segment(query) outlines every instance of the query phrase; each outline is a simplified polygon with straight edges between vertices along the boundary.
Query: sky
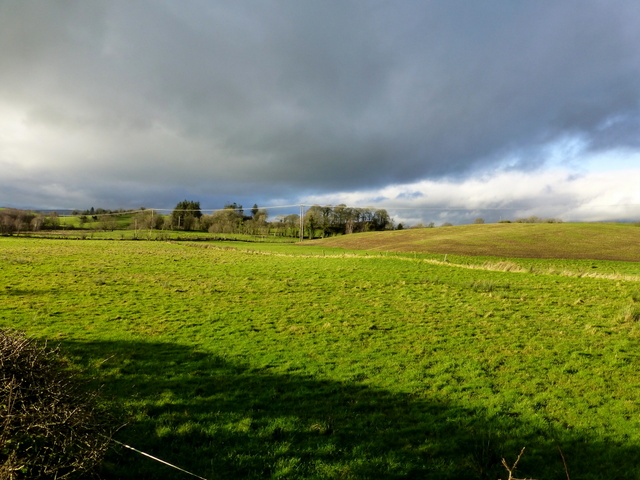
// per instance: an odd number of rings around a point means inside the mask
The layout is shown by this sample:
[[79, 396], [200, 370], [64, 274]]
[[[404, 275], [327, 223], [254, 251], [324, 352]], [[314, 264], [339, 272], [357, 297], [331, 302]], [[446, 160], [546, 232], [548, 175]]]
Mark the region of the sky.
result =
[[278, 206], [323, 204], [386, 209], [398, 223], [471, 223], [477, 218], [494, 221], [534, 216], [572, 221], [640, 221], [640, 6], [636, 0], [295, 0], [63, 0], [55, 2], [0, 0], [0, 206], [43, 209], [138, 208], [172, 209], [180, 200], [199, 201], [203, 210], [220, 208], [228, 203], [268, 207], [272, 218], [282, 212]]

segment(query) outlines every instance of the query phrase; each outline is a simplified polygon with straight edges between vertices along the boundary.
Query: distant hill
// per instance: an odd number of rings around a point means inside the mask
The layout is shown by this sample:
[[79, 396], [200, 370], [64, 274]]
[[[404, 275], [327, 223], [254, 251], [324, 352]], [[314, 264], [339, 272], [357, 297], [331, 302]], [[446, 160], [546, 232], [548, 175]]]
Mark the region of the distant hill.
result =
[[362, 233], [316, 240], [305, 242], [349, 249], [361, 249], [378, 251], [432, 253], [519, 258], [551, 258], [640, 261], [640, 228], [639, 224], [619, 223], [500, 223], [498, 224], [484, 224]]
[[55, 212], [62, 216], [67, 216], [72, 214], [75, 210], [67, 209], [47, 209], [35, 208], [9, 207], [5, 206], [0, 208], [0, 210], [5, 209], [12, 209], [29, 211], [37, 213], [41, 213], [46, 215]]

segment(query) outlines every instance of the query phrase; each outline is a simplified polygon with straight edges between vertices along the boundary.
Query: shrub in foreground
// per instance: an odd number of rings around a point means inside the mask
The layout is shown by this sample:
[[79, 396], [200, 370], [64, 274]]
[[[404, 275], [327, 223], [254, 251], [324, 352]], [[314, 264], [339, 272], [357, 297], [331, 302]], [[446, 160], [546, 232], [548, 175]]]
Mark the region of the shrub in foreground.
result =
[[0, 330], [0, 478], [9, 480], [52, 478], [60, 479], [90, 476], [101, 460], [108, 447], [107, 420], [96, 405], [96, 394], [88, 391], [71, 371], [58, 350], [39, 343], [21, 333], [8, 330]]

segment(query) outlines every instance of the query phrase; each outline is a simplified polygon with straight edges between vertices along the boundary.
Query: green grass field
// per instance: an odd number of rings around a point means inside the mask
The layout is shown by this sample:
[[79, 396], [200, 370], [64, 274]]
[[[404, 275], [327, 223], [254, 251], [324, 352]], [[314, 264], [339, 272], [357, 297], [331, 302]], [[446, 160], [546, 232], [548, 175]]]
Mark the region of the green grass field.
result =
[[[572, 479], [640, 479], [640, 287], [640, 263], [592, 259], [550, 260], [467, 256], [450, 250], [446, 263], [441, 252], [420, 253], [343, 250], [326, 244], [284, 245], [191, 242], [81, 241], [0, 237], [0, 324], [61, 345], [73, 363], [97, 378], [110, 405], [121, 413], [123, 425], [113, 437], [210, 480], [224, 478], [342, 478], [507, 479], [503, 458], [511, 465], [523, 447], [527, 447], [514, 474], [519, 478]], [[107, 479], [179, 479], [194, 478], [115, 445], [103, 471]]]
[[594, 259], [607, 260], [640, 261], [640, 224], [618, 223], [499, 223], [493, 224], [468, 225], [453, 227], [426, 228], [396, 231], [372, 232], [356, 235], [348, 235], [313, 241], [314, 243], [352, 249], [366, 249], [380, 251], [405, 252], [423, 252], [480, 256], [558, 259]]

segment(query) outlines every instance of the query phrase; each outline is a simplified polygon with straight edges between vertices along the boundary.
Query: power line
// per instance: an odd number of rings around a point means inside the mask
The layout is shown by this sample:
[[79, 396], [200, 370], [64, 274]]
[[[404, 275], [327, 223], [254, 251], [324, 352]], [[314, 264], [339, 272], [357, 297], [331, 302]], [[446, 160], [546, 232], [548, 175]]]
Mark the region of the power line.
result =
[[[259, 210], [296, 209], [300, 208], [301, 213], [306, 208], [317, 206], [334, 207], [343, 205], [347, 208], [358, 209], [366, 209], [400, 211], [433, 212], [467, 212], [490, 211], [513, 211], [534, 208], [526, 205], [514, 206], [490, 207], [483, 206], [467, 207], [438, 205], [426, 206], [401, 206], [379, 205], [375, 207], [370, 205], [356, 205], [348, 206], [343, 204], [335, 205], [327, 204], [323, 205], [315, 204], [274, 205], [270, 206], [259, 207]], [[118, 211], [105, 211], [90, 213], [86, 210], [76, 214], [59, 214], [58, 216], [62, 218], [75, 217], [84, 215], [89, 216], [109, 216], [132, 215], [148, 212], [171, 213], [175, 211], [184, 212], [194, 212], [198, 211], [204, 214], [230, 210], [232, 207], [214, 208], [188, 209], [162, 208], [149, 208]], [[591, 210], [599, 208], [609, 208], [616, 207], [621, 208], [640, 207], [640, 203], [628, 203], [626, 204], [603, 204], [589, 205], [586, 209]], [[57, 211], [56, 209], [34, 210], [40, 212], [49, 212], [53, 213]], [[240, 206], [235, 206], [234, 210], [245, 210]], [[575, 208], [584, 208], [584, 206], [579, 206]]]

